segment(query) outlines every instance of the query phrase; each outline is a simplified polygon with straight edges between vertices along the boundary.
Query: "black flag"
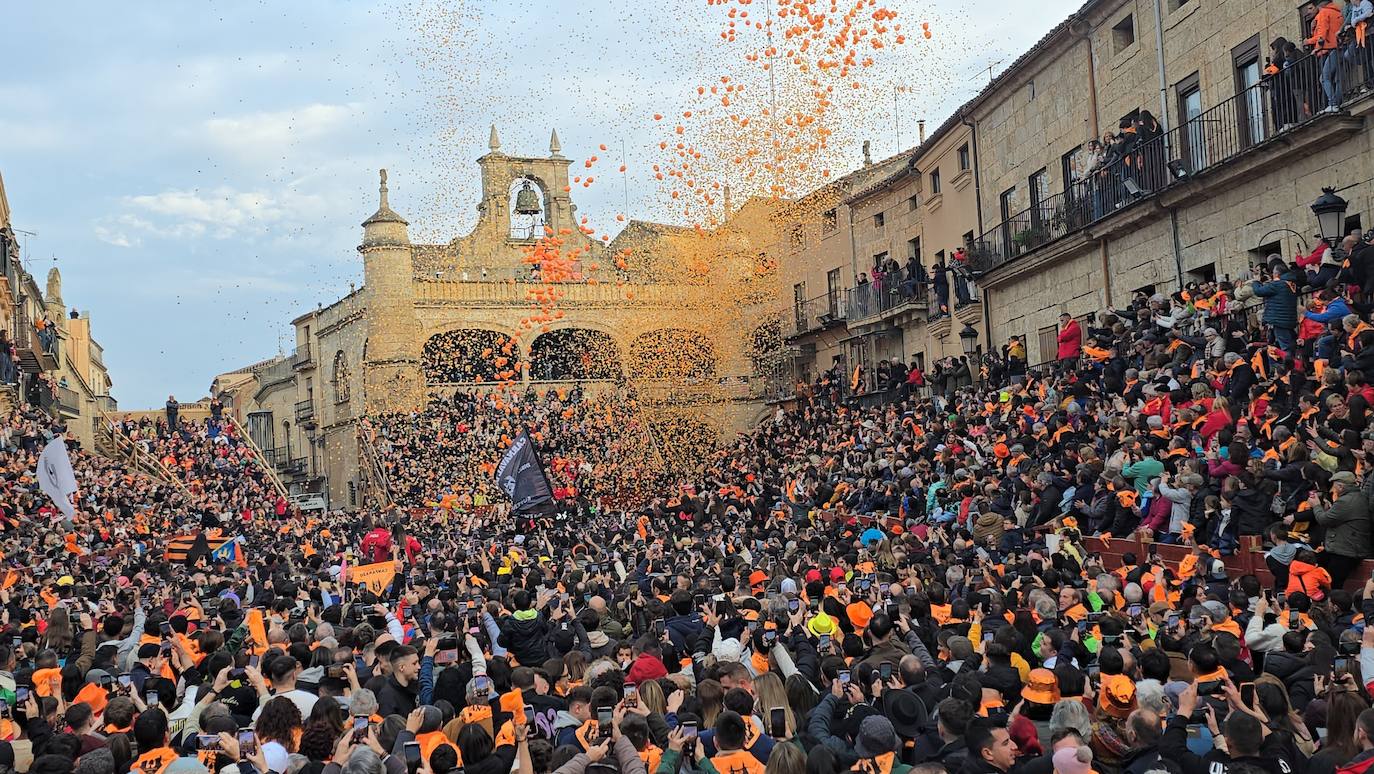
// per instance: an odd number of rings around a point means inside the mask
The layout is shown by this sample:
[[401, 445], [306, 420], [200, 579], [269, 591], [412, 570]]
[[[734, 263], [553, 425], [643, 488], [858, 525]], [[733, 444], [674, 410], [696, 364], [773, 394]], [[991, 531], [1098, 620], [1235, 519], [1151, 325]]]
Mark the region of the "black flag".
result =
[[496, 473], [497, 482], [513, 503], [513, 510], [515, 514], [541, 511], [553, 504], [552, 490], [531, 440], [525, 430], [521, 432], [499, 462]]

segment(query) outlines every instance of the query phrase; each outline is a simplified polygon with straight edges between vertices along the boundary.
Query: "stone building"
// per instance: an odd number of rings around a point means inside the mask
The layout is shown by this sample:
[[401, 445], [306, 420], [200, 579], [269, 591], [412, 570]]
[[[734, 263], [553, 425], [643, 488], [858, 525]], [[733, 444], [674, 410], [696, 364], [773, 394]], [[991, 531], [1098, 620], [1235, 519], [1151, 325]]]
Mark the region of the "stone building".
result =
[[[553, 133], [547, 157], [504, 154], [494, 127], [485, 154], [477, 160], [482, 183], [474, 230], [444, 244], [413, 244], [406, 219], [392, 208], [390, 184], [383, 170], [377, 211], [362, 223], [363, 286], [294, 320], [295, 352], [217, 376], [212, 389], [271, 459], [293, 493], [327, 493], [334, 507], [360, 503], [359, 417], [418, 408], [427, 399], [461, 389], [552, 388], [579, 383], [588, 391], [632, 389], [652, 414], [666, 417], [687, 407], [706, 432], [747, 425], [764, 406], [754, 399], [764, 386], [758, 374], [776, 363], [756, 355], [738, 331], [758, 329], [766, 340], [772, 307], [772, 274], [758, 269], [760, 230], [771, 227], [771, 212], [765, 202], [747, 201], [719, 228], [707, 232], [632, 220], [614, 240], [602, 241], [584, 227], [571, 196], [570, 165]], [[531, 252], [548, 233], [561, 240], [560, 255], [577, 257], [570, 265], [540, 266]], [[536, 314], [531, 293], [555, 292], [559, 297], [553, 319], [521, 325]], [[727, 313], [720, 309], [721, 293], [731, 293], [747, 301]], [[711, 265], [711, 277], [697, 275], [693, 265]]]
[[118, 408], [110, 393], [112, 382], [100, 344], [93, 338], [89, 313], [69, 312], [63, 300], [61, 274], [55, 266], [49, 270], [44, 288], [23, 265], [19, 241], [11, 221], [10, 203], [0, 178], [0, 331], [14, 344], [17, 355], [11, 382], [0, 382], [0, 409], [7, 409], [21, 402], [31, 404], [66, 422], [70, 434], [88, 448], [96, 446], [97, 430], [106, 415]]
[[[905, 363], [961, 353], [960, 323], [971, 324], [983, 349], [999, 349], [1012, 336], [1024, 337], [1032, 365], [1053, 358], [1057, 318], [1062, 311], [1080, 318], [1125, 305], [1135, 292], [1170, 293], [1194, 282], [1239, 278], [1273, 252], [1288, 258], [1312, 245], [1316, 223], [1310, 205], [1330, 186], [1347, 202], [1342, 233], [1370, 228], [1371, 113], [1374, 109], [1374, 58], [1364, 49], [1342, 60], [1344, 90], [1337, 110], [1326, 111], [1314, 58], [1303, 57], [1271, 78], [1264, 74], [1276, 38], [1300, 42], [1309, 35], [1315, 4], [1260, 0], [1233, 14], [1221, 0], [1090, 0], [1028, 50], [912, 151], [855, 172], [801, 200], [823, 198], [825, 206], [790, 209], [780, 230], [796, 236], [778, 247], [780, 304], [788, 327], [793, 378], [811, 378], [844, 354], [847, 364], [900, 356]], [[862, 319], [838, 300], [854, 296], [859, 272], [882, 252], [905, 259], [915, 251], [928, 271], [940, 250], [963, 246], [982, 303], [953, 314], [951, 336], [919, 299], [884, 299]], [[1093, 166], [1088, 141], [1142, 125], [1136, 149]]]

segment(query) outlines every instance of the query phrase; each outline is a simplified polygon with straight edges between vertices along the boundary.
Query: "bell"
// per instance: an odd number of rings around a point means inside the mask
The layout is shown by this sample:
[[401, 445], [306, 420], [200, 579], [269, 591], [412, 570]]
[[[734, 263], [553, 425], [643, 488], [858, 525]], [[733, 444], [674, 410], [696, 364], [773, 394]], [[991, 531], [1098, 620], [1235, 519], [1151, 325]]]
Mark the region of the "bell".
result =
[[515, 204], [515, 213], [522, 215], [538, 215], [542, 210], [539, 194], [532, 188], [530, 181], [526, 180], [522, 188], [518, 191]]

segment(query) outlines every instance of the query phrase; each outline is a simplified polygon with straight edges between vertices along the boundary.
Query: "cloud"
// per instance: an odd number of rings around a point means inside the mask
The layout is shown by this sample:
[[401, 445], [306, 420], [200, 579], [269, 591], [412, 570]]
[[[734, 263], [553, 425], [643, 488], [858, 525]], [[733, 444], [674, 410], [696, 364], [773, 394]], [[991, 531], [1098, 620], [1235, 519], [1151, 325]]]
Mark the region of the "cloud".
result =
[[316, 103], [289, 110], [256, 112], [235, 117], [214, 118], [204, 121], [203, 128], [207, 139], [213, 144], [225, 150], [247, 157], [262, 157], [280, 154], [282, 149], [303, 141], [317, 140], [349, 125], [361, 112], [362, 103], [332, 104]]
[[298, 229], [325, 214], [327, 206], [323, 197], [287, 189], [274, 192], [261, 190], [241, 191], [228, 186], [221, 186], [208, 191], [171, 189], [152, 194], [126, 196], [120, 200], [126, 212], [100, 220], [97, 225], [97, 237], [104, 239], [99, 229], [104, 228], [107, 235], [117, 238], [124, 234], [110, 228], [115, 225], [161, 238], [199, 239], [206, 236], [218, 240], [264, 236], [276, 229]]
[[131, 248], [141, 244], [141, 240], [136, 237], [131, 237], [124, 231], [110, 226], [102, 222], [96, 222], [93, 227], [95, 237], [101, 242], [123, 248]]

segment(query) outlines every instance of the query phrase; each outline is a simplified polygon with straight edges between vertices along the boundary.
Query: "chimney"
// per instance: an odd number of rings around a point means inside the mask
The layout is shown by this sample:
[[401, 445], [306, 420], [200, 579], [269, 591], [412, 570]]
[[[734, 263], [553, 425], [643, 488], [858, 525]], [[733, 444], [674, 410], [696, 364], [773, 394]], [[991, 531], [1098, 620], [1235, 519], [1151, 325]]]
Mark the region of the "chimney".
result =
[[865, 167], [872, 165], [871, 152], [871, 141], [865, 140], [862, 145], [863, 155], [863, 163]]
[[920, 144], [924, 144], [926, 137], [926, 127], [925, 129], [926, 122], [923, 118], [918, 121], [918, 136]]

